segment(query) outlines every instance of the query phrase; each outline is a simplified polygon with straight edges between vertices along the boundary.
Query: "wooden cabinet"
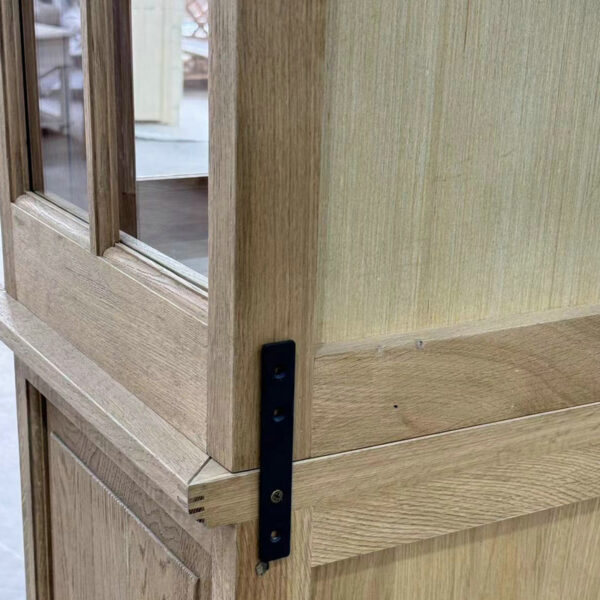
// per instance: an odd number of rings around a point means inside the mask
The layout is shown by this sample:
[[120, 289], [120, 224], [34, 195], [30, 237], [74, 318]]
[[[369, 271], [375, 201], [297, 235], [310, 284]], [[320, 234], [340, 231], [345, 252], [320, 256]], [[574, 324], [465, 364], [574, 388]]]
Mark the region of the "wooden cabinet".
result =
[[[600, 403], [600, 235], [599, 133], [600, 5], [582, 2], [407, 0], [212, 1], [209, 28], [191, 22], [206, 6], [136, 3], [146, 31], [169, 31], [169, 60], [155, 73], [133, 65], [131, 1], [86, 0], [70, 5], [69, 35], [81, 40], [80, 56], [69, 43], [69, 63], [83, 79], [82, 93], [66, 90], [70, 119], [81, 119], [81, 132], [48, 132], [40, 120], [33, 0], [7, 0], [0, 5], [0, 192], [6, 291], [0, 293], [0, 336], [16, 353], [30, 598], [190, 598], [276, 600], [596, 600], [600, 593], [596, 567], [600, 515]], [[268, 489], [272, 504], [291, 501], [291, 555], [266, 565], [260, 559], [261, 405], [265, 382], [294, 375], [292, 490]], [[186, 73], [178, 54], [180, 32], [186, 49], [210, 47], [209, 89]], [[210, 175], [169, 170], [175, 161], [207, 149], [192, 131], [199, 122], [210, 134]], [[295, 370], [261, 371], [261, 353], [266, 344], [295, 341]], [[181, 109], [151, 125], [140, 109], [176, 97]], [[156, 76], [178, 87], [134, 102], [134, 91], [156, 89]], [[64, 199], [53, 185], [62, 178], [88, 184]], [[291, 415], [275, 406], [273, 422]], [[70, 148], [62, 163], [52, 148]], [[269, 540], [278, 545], [282, 533], [274, 527]]]

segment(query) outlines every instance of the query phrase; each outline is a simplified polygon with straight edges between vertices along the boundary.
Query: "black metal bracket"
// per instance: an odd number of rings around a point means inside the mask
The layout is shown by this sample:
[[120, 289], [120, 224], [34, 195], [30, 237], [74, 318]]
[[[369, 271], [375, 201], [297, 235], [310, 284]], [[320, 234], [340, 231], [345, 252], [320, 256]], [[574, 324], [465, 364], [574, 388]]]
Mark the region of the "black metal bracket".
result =
[[294, 418], [295, 352], [295, 341], [290, 340], [263, 345], [261, 356], [261, 428], [260, 453], [259, 531], [259, 557], [264, 563], [289, 556], [290, 552], [291, 526], [293, 440]]

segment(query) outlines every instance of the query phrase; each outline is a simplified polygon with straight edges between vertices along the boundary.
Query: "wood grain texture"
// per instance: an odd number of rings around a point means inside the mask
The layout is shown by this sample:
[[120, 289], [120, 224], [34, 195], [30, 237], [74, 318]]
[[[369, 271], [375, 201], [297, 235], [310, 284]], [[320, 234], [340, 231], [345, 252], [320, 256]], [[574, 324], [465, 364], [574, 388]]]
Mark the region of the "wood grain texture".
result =
[[[598, 474], [593, 471], [572, 482], [569, 467], [549, 469], [550, 457], [566, 461], [575, 469], [578, 460], [589, 466], [600, 429], [600, 404], [596, 404], [573, 408], [358, 450], [295, 462], [293, 471], [294, 509], [312, 508], [316, 514], [322, 506], [335, 507], [336, 503], [352, 503], [352, 517], [340, 523], [340, 538], [331, 542], [339, 547], [376, 543], [389, 544], [391, 538], [401, 531], [388, 524], [385, 510], [378, 512], [375, 499], [379, 494], [383, 504], [393, 513], [403, 507], [389, 508], [407, 490], [422, 490], [439, 481], [462, 481], [470, 486], [470, 497], [465, 497], [459, 487], [447, 485], [445, 497], [449, 507], [459, 496], [465, 520], [472, 519], [493, 520], [497, 518], [499, 506], [490, 501], [490, 491], [499, 485], [515, 469], [513, 492], [515, 510], [527, 512], [544, 509], [553, 498], [546, 485], [554, 478], [557, 503], [568, 503], [587, 498], [595, 492]], [[202, 517], [209, 526], [253, 520], [258, 516], [258, 470], [235, 474], [228, 472], [210, 460], [188, 486], [188, 505], [191, 510], [203, 507]], [[413, 515], [414, 529], [410, 535], [426, 537], [431, 528], [446, 523], [444, 513], [428, 512], [431, 507], [424, 502], [421, 514]], [[485, 475], [488, 471], [498, 477], [500, 483], [486, 482]], [[372, 525], [373, 537], [363, 541], [364, 528]], [[376, 520], [382, 518], [382, 527], [377, 531]], [[313, 527], [313, 544], [318, 534]], [[403, 541], [400, 533], [396, 539], [398, 544]]]
[[[90, 206], [89, 215], [91, 243], [92, 251], [99, 257], [119, 240], [119, 217], [121, 194], [121, 174], [131, 174], [126, 171], [120, 146], [125, 140], [120, 132], [118, 119], [120, 99], [117, 92], [117, 82], [120, 71], [116, 66], [122, 58], [117, 55], [116, 33], [118, 28], [115, 23], [116, 11], [111, 0], [85, 0], [81, 5], [84, 87], [84, 110], [88, 193]], [[132, 138], [127, 140], [128, 146], [134, 142]]]
[[27, 378], [100, 449], [115, 462], [141, 487], [163, 506], [177, 506], [178, 510], [183, 509], [178, 499], [186, 494], [188, 482], [209, 458], [184, 436], [108, 375], [95, 363], [62, 338], [23, 306], [3, 292], [0, 296], [0, 337], [27, 368]]
[[600, 496], [600, 446], [592, 445], [546, 455], [497, 462], [489, 461], [477, 467], [456, 471], [448, 476], [438, 476], [409, 485], [398, 486], [392, 482], [371, 492], [362, 492], [358, 503], [354, 496], [323, 502], [313, 512], [312, 561], [315, 566], [371, 552], [488, 524]]
[[311, 510], [293, 511], [292, 518], [292, 544], [290, 556], [270, 563], [268, 571], [262, 576], [257, 576], [255, 568], [258, 562], [258, 521], [253, 521], [237, 526], [237, 554], [238, 558], [236, 600], [309, 600], [311, 580], [310, 553]]
[[26, 87], [26, 104], [28, 135], [28, 152], [30, 164], [30, 185], [27, 189], [38, 190], [44, 190], [44, 182], [42, 144], [42, 133], [40, 121], [37, 58], [35, 31], [34, 2], [21, 2], [22, 36], [23, 71], [24, 83]]
[[316, 456], [446, 431], [594, 402], [600, 395], [600, 374], [596, 366], [600, 358], [600, 306], [531, 315], [527, 319], [540, 324], [524, 326], [527, 317], [503, 319], [498, 323], [503, 329], [479, 333], [493, 326], [484, 322], [461, 327], [427, 331], [353, 344], [335, 344], [321, 348], [314, 367], [312, 454]]
[[225, 466], [236, 471], [258, 466], [259, 432], [259, 350], [264, 343], [293, 338], [297, 345], [296, 411], [295, 457], [309, 456], [311, 378], [317, 239], [317, 215], [325, 18], [325, 4], [320, 0], [283, 4], [274, 0], [255, 2], [228, 0], [211, 5], [211, 140], [209, 209], [210, 231], [210, 290], [209, 423], [209, 453]]
[[26, 380], [22, 363], [17, 359], [15, 365], [19, 443], [21, 486], [23, 518], [23, 539], [27, 596], [32, 599], [50, 598], [52, 587], [52, 569], [47, 441], [47, 425], [44, 399]]
[[202, 598], [199, 578], [180, 562], [112, 492], [101, 483], [55, 436], [50, 436], [50, 487], [51, 491], [54, 579], [54, 596], [63, 600], [77, 600], [90, 596], [91, 590], [95, 598], [119, 598], [125, 600], [176, 598], [198, 600]]
[[441, 0], [364, 2], [360, 0], [332, 0], [328, 1], [325, 120], [322, 151], [317, 340], [331, 342], [444, 326], [496, 316], [600, 302], [600, 242], [599, 153], [600, 117], [596, 86], [600, 73], [600, 4], [585, 2], [531, 2], [527, 0], [456, 2]]
[[370, 600], [375, 598], [390, 600], [499, 600], [595, 600], [600, 594], [600, 578], [597, 567], [600, 542], [600, 500], [594, 500], [429, 540], [320, 567], [313, 571], [312, 600]]
[[[210, 552], [212, 548], [210, 532], [181, 513], [177, 520], [167, 513], [141, 488], [122, 470], [89, 440], [80, 430], [48, 401], [47, 406], [47, 415], [48, 430], [94, 474], [161, 542], [172, 553], [201, 580], [200, 585], [206, 598], [210, 590], [211, 574], [211, 563]], [[202, 529], [202, 535], [197, 534]]]
[[115, 53], [114, 67], [116, 103], [118, 107], [117, 149], [118, 153], [119, 188], [119, 229], [132, 236], [137, 236], [136, 175], [135, 149], [133, 75], [131, 12], [131, 0], [122, 0], [113, 4], [113, 18]]
[[0, 214], [2, 225], [2, 245], [4, 268], [4, 283], [7, 290], [12, 296], [16, 295], [12, 233], [11, 203], [29, 188], [29, 170], [27, 145], [26, 108], [24, 93], [23, 66], [22, 59], [20, 1], [16, 0], [6, 0], [0, 4]]
[[[13, 207], [13, 222], [17, 255], [16, 267], [17, 289], [23, 304], [138, 397], [201, 448], [205, 448], [206, 432], [206, 358], [207, 326], [197, 312], [190, 309], [190, 290], [162, 271], [141, 260], [136, 270], [130, 264], [136, 262], [133, 252], [115, 248], [110, 251], [110, 259], [95, 257], [82, 245], [87, 238], [88, 227], [45, 201], [32, 197], [22, 197]], [[183, 300], [179, 305], [176, 296], [179, 289]], [[123, 255], [123, 261], [113, 260], [119, 252]], [[200, 307], [206, 298], [198, 296]]]

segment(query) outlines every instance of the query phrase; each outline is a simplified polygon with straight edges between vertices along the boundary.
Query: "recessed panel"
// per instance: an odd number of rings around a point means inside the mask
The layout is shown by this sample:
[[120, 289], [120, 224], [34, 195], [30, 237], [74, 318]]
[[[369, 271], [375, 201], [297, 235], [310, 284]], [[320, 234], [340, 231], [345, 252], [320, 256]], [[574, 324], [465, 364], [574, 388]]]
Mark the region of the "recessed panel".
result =
[[442, 0], [365, 2], [357, 0], [329, 0], [325, 108], [322, 157], [319, 268], [318, 340], [328, 342], [445, 326], [499, 316], [600, 302], [600, 105], [597, 98], [600, 75], [600, 4], [592, 2], [509, 0]]

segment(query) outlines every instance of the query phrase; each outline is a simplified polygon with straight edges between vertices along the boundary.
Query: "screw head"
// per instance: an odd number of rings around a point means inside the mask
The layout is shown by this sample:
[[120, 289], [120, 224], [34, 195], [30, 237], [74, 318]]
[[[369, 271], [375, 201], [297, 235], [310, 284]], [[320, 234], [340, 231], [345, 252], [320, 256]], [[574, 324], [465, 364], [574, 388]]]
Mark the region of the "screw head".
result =
[[265, 575], [269, 568], [269, 563], [265, 562], [260, 562], [256, 565], [255, 569], [258, 576], [262, 576]]
[[272, 493], [270, 497], [272, 503], [276, 504], [280, 503], [283, 499], [284, 495], [283, 491], [279, 489], [275, 489]]

